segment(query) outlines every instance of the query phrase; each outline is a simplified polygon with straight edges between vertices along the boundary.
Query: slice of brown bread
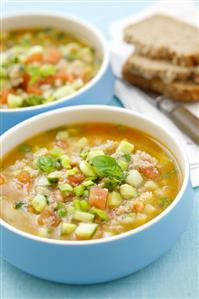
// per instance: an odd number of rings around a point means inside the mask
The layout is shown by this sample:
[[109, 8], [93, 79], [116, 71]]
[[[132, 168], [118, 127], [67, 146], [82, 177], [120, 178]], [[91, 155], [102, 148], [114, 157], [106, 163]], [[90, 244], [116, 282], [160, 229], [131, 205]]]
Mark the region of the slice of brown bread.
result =
[[123, 68], [123, 78], [129, 83], [144, 89], [153, 91], [162, 94], [166, 95], [172, 99], [174, 100], [181, 101], [199, 101], [199, 84], [194, 83], [191, 81], [182, 82], [184, 81], [178, 81], [168, 84], [167, 84], [160, 79], [159, 78], [151, 79], [146, 79], [139, 75], [134, 74], [129, 68], [129, 65], [126, 63]]
[[162, 15], [157, 14], [150, 17], [146, 18], [142, 21], [128, 26], [124, 29], [124, 40], [129, 43], [133, 43], [136, 48], [136, 53], [145, 56], [156, 59], [161, 59], [168, 60], [175, 64], [183, 66], [193, 66], [199, 64], [199, 32], [198, 28], [185, 23], [177, 19], [168, 16]]
[[193, 80], [194, 82], [198, 82], [199, 76], [199, 66], [193, 67], [186, 67], [174, 65], [166, 61], [162, 60], [153, 60], [146, 57], [135, 54], [131, 54], [127, 61], [127, 62], [129, 70], [136, 75], [144, 77], [146, 79], [160, 79], [165, 83], [170, 83], [176, 81], [182, 81]]

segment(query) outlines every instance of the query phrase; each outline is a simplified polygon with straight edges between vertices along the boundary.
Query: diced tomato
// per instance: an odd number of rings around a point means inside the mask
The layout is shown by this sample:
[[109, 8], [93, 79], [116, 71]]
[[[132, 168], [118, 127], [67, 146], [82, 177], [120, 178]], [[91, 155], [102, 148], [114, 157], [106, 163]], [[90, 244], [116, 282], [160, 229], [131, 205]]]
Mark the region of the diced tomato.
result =
[[29, 184], [31, 180], [31, 177], [28, 171], [23, 170], [23, 171], [20, 172], [17, 176], [17, 180], [24, 184]]
[[21, 87], [25, 90], [27, 90], [29, 79], [30, 81], [30, 77], [26, 72], [23, 76], [23, 84], [22, 82]]
[[1, 174], [0, 176], [0, 185], [3, 185], [5, 183], [5, 179]]
[[133, 211], [138, 212], [142, 212], [144, 208], [144, 206], [143, 202], [138, 201], [134, 203], [133, 206]]
[[9, 89], [11, 88], [7, 88], [3, 90], [0, 95], [0, 103], [2, 104], [6, 104], [7, 102], [7, 100], [9, 93], [13, 93], [13, 90]]
[[79, 174], [68, 176], [68, 182], [73, 185], [77, 185], [81, 183], [85, 178], [85, 177], [84, 175], [79, 173]]
[[51, 48], [49, 49], [48, 50], [46, 54], [45, 61], [45, 62], [51, 64], [55, 64], [59, 62], [57, 61], [59, 61], [61, 57], [61, 53], [55, 48]]
[[44, 58], [43, 54], [41, 53], [37, 53], [33, 54], [27, 57], [26, 61], [25, 62], [26, 64], [30, 64], [34, 62], [43, 62]]
[[108, 191], [109, 190], [98, 187], [91, 187], [89, 197], [89, 201], [90, 205], [100, 209], [105, 209], [106, 207], [107, 198], [108, 194]]
[[56, 75], [56, 79], [60, 79], [60, 80], [72, 82], [74, 79], [72, 75], [72, 74], [67, 73], [66, 70], [60, 70]]
[[32, 85], [27, 86], [27, 90], [26, 88], [27, 93], [41, 95], [43, 94], [43, 92], [38, 86]]
[[46, 209], [44, 209], [41, 213], [38, 218], [38, 224], [41, 225], [45, 225], [53, 227], [57, 227], [61, 221], [61, 220], [56, 214], [56, 213], [48, 208]]
[[158, 178], [159, 176], [159, 172], [157, 168], [152, 166], [148, 167], [143, 167], [139, 168], [139, 171], [147, 178], [154, 180]]

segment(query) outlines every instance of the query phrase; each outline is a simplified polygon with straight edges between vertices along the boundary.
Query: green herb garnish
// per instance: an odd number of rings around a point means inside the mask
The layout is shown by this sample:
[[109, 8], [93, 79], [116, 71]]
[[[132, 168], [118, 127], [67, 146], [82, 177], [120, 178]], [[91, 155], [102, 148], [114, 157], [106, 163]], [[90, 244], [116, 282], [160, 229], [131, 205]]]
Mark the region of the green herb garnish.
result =
[[114, 178], [119, 180], [123, 180], [124, 178], [124, 173], [121, 168], [118, 164], [114, 158], [106, 155], [102, 155], [100, 156], [94, 157], [91, 161], [95, 169], [99, 176], [103, 177], [107, 177]]
[[32, 146], [27, 144], [22, 144], [21, 146], [20, 144], [19, 150], [20, 152], [26, 154], [24, 153], [28, 153], [32, 151]]
[[14, 208], [16, 209], [20, 209], [25, 203], [23, 201], [19, 201], [15, 203]]
[[56, 168], [56, 161], [53, 157], [49, 156], [42, 156], [37, 159], [37, 165], [39, 169], [43, 172], [48, 173], [54, 171]]

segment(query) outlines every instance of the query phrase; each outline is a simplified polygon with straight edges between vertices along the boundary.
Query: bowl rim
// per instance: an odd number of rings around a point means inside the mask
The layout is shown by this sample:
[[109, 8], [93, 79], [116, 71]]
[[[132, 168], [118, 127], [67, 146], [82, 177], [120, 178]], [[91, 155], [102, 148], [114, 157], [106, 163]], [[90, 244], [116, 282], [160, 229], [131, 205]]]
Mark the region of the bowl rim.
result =
[[[43, 118], [50, 118], [50, 116], [54, 114], [58, 115], [63, 112], [68, 113], [75, 111], [77, 112], [81, 110], [94, 110], [109, 111], [113, 113], [118, 112], [124, 113], [128, 117], [138, 117], [143, 121], [154, 125], [163, 131], [163, 134], [169, 135], [169, 136], [177, 147], [181, 154], [183, 158], [183, 162], [185, 166], [184, 174], [182, 180], [182, 184], [178, 193], [176, 197], [172, 203], [162, 212], [157, 216], [151, 220], [144, 224], [134, 229], [111, 237], [98, 239], [77, 241], [73, 240], [62, 240], [43, 238], [23, 231], [11, 225], [2, 219], [0, 219], [0, 224], [9, 230], [16, 234], [34, 241], [55, 245], [68, 246], [73, 246], [98, 245], [111, 242], [115, 242], [125, 238], [132, 237], [156, 224], [158, 221], [162, 220], [165, 216], [171, 212], [181, 199], [188, 185], [190, 173], [189, 166], [188, 158], [184, 149], [184, 147], [180, 140], [176, 141], [176, 137], [171, 132], [167, 132], [165, 128], [149, 117], [137, 112], [132, 111], [128, 109], [117, 107], [101, 105], [81, 105], [75, 106], [67, 107], [45, 112], [30, 118], [18, 124], [7, 131], [1, 136], [1, 145], [5, 139], [9, 138], [19, 130], [20, 130], [27, 126], [31, 125], [31, 121], [32, 122], [42, 121]], [[178, 159], [177, 161], [178, 165], [179, 163]]]
[[110, 55], [107, 42], [105, 38], [98, 28], [83, 19], [80, 18], [71, 14], [66, 15], [62, 13], [58, 12], [54, 12], [46, 10], [42, 10], [37, 12], [35, 11], [30, 11], [18, 12], [12, 13], [2, 17], [1, 22], [17, 17], [21, 17], [21, 18], [30, 16], [39, 17], [43, 16], [45, 18], [52, 17], [68, 20], [77, 24], [87, 29], [95, 35], [102, 47], [103, 55], [102, 62], [98, 71], [94, 77], [81, 88], [70, 95], [49, 103], [28, 107], [9, 109], [11, 108], [0, 108], [0, 113], [20, 113], [32, 111], [35, 111], [46, 108], [52, 108], [58, 104], [69, 101], [85, 92], [86, 92], [100, 80], [106, 71], [110, 62]]

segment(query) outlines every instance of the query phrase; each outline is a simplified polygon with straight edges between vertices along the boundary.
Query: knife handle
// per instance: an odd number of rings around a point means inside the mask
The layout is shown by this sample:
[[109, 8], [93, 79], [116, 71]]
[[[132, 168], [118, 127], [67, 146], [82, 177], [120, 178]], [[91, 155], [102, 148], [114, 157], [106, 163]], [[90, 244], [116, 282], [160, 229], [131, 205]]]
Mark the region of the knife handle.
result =
[[169, 99], [167, 96], [161, 95], [156, 98], [157, 107], [169, 117], [182, 131], [186, 134], [198, 145], [199, 145], [199, 118], [197, 117], [193, 114], [184, 106], [180, 104]]
[[189, 137], [199, 145], [199, 118], [198, 118], [182, 105], [178, 105], [180, 106], [176, 106], [170, 113], [170, 116], [172, 119], [180, 129], [186, 133]]

